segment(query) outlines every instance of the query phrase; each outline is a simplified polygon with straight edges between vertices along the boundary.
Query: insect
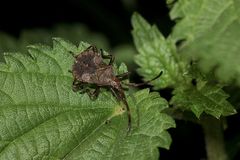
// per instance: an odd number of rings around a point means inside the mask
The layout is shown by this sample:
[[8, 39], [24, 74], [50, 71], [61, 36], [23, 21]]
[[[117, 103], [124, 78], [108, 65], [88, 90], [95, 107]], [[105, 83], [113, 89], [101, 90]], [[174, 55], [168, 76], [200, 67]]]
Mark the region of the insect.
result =
[[[98, 96], [101, 87], [103, 87], [108, 88], [117, 99], [119, 101], [123, 102], [125, 106], [127, 111], [128, 121], [128, 132], [130, 132], [131, 128], [131, 114], [129, 106], [127, 102], [123, 87], [122, 86], [121, 81], [125, 79], [129, 76], [130, 72], [122, 73], [124, 74], [115, 75], [114, 72], [113, 67], [114, 57], [111, 55], [104, 55], [102, 50], [99, 52], [95, 46], [91, 46], [79, 54], [75, 56], [75, 61], [72, 67], [72, 72], [74, 79], [72, 87], [73, 91], [77, 92], [83, 90], [85, 85], [95, 85], [95, 89], [92, 93], [89, 89], [82, 92], [87, 92], [90, 97], [95, 98]], [[161, 76], [162, 72], [160, 74], [151, 80], [140, 84], [130, 83], [129, 83], [125, 85], [132, 86], [138, 86], [146, 84], [156, 79]], [[105, 59], [109, 59], [109, 63], [108, 64], [103, 61]]]

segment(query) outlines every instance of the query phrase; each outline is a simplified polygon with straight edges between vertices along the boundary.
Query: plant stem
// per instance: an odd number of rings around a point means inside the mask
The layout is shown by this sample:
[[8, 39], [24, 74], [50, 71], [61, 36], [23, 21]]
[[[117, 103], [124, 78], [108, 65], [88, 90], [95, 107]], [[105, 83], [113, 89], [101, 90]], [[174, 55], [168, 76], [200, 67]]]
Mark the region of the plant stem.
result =
[[201, 125], [202, 125], [205, 137], [205, 142], [207, 155], [207, 159], [210, 160], [227, 160], [227, 154], [225, 148], [224, 141], [223, 130], [221, 121], [215, 118], [211, 117], [207, 117], [202, 120], [201, 121]]

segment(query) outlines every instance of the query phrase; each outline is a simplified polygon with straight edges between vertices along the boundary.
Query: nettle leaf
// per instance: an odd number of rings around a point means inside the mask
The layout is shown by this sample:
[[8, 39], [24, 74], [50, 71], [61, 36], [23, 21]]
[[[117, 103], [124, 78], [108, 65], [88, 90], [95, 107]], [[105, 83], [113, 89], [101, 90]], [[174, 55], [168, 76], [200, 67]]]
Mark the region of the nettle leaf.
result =
[[168, 148], [172, 140], [166, 130], [167, 129], [175, 126], [173, 119], [160, 111], [168, 107], [167, 102], [156, 93], [149, 93], [149, 90], [142, 90], [128, 97], [128, 101], [133, 115], [133, 128], [130, 134], [127, 136], [127, 117], [123, 108], [125, 106], [120, 103], [107, 91], [103, 89], [97, 100], [94, 101], [89, 99], [88, 95], [76, 93], [72, 92], [72, 85], [73, 77], [68, 71], [72, 66], [74, 59], [69, 52], [80, 53], [89, 45], [82, 42], [79, 47], [56, 37], [53, 42], [53, 48], [43, 45], [34, 45], [30, 46], [28, 51], [31, 56], [25, 54], [13, 53], [7, 53], [4, 57], [7, 63], [0, 63], [0, 159], [6, 160], [49, 159], [115, 159], [157, 159], [159, 153], [157, 147], [161, 147]]
[[196, 1], [182, 0], [178, 0], [174, 5], [170, 13], [171, 19], [177, 19], [177, 23], [173, 30], [171, 37], [176, 41], [185, 40], [179, 51], [184, 55], [190, 59], [195, 59], [199, 60], [199, 65], [202, 71], [207, 72], [212, 71], [210, 70], [215, 69], [215, 73], [217, 77], [221, 80], [228, 82], [231, 80], [236, 79], [240, 85], [240, 68], [239, 64], [240, 54], [239, 55], [240, 45], [239, 41], [240, 33], [240, 12], [239, 10], [240, 4], [239, 0], [202, 0]]
[[221, 86], [213, 85], [210, 84], [204, 81], [199, 81], [196, 86], [190, 86], [189, 88], [185, 88], [179, 87], [175, 89], [173, 93], [174, 95], [172, 98], [170, 103], [185, 110], [186, 109], [190, 110], [199, 118], [202, 113], [204, 112], [213, 116], [219, 119], [221, 115], [226, 116], [231, 115], [236, 113], [236, 111], [232, 105], [226, 100], [229, 96], [223, 91]]
[[159, 31], [155, 25], [152, 26], [145, 21], [139, 14], [135, 13], [132, 18], [132, 23], [133, 29], [132, 33], [137, 51], [139, 52], [135, 59], [136, 62], [141, 68], [138, 69], [139, 73], [144, 76], [146, 80], [149, 80], [157, 75], [163, 70], [163, 74], [159, 80], [155, 80], [152, 84], [158, 88], [162, 88], [174, 85], [178, 79], [182, 77], [181, 74], [180, 68], [177, 62], [177, 58], [174, 52], [174, 48], [171, 40], [166, 40], [162, 34]]

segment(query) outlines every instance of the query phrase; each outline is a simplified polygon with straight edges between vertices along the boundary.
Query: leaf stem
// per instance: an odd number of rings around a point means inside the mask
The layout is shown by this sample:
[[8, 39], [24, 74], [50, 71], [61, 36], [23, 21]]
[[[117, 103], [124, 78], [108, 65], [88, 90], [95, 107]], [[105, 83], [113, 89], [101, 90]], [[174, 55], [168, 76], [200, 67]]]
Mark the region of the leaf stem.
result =
[[224, 141], [223, 130], [221, 120], [211, 117], [205, 117], [205, 118], [201, 120], [201, 125], [202, 125], [205, 137], [205, 142], [207, 155], [207, 159], [210, 160], [227, 160], [227, 154], [225, 148]]

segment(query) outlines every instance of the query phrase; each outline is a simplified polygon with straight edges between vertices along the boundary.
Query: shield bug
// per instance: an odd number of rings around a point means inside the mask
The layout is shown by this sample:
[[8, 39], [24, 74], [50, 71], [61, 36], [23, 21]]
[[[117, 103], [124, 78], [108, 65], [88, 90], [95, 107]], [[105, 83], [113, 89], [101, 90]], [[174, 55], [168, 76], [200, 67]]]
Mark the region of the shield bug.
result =
[[[102, 50], [99, 52], [95, 46], [91, 46], [79, 54], [75, 56], [75, 61], [72, 67], [72, 72], [74, 79], [72, 87], [73, 91], [77, 92], [83, 90], [85, 85], [95, 85], [95, 89], [92, 93], [90, 90], [86, 90], [83, 92], [87, 92], [90, 97], [92, 97], [96, 98], [98, 95], [101, 87], [109, 88], [112, 93], [117, 99], [118, 101], [122, 101], [124, 104], [126, 108], [128, 117], [128, 133], [131, 129], [131, 114], [129, 106], [127, 102], [123, 87], [122, 86], [121, 81], [129, 76], [130, 72], [127, 72], [119, 75], [115, 75], [114, 72], [113, 66], [114, 58], [112, 55], [104, 55]], [[146, 84], [158, 78], [163, 73], [161, 72], [160, 74], [153, 79], [149, 81], [140, 84], [130, 83], [129, 83], [125, 85], [131, 86], [135, 86], [135, 87]], [[104, 59], [109, 59], [109, 63], [108, 64], [104, 62]]]

